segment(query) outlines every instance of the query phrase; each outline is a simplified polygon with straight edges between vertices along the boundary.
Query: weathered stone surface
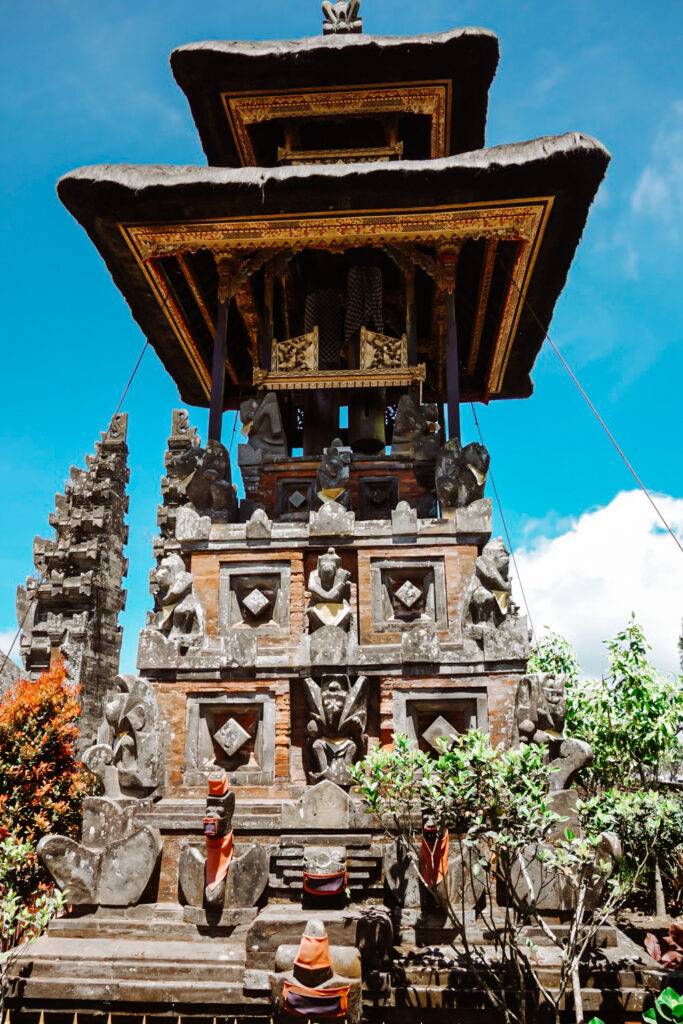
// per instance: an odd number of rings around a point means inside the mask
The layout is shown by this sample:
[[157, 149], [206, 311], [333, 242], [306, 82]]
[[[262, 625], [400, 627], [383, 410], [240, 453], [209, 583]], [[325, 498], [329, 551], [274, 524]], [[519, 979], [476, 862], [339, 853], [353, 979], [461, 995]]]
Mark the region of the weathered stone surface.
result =
[[146, 680], [130, 676], [119, 676], [116, 681], [116, 689], [108, 695], [104, 703], [104, 715], [99, 728], [96, 743], [83, 753], [83, 763], [101, 780], [106, 797], [118, 797], [125, 795], [145, 796], [156, 792], [163, 782], [162, 738], [158, 706], [154, 692]]
[[185, 564], [180, 555], [172, 553], [161, 560], [159, 566], [151, 573], [150, 588], [155, 598], [155, 611], [148, 619], [147, 629], [157, 630], [161, 634], [170, 639], [189, 643], [191, 637], [203, 635], [205, 626], [203, 609], [194, 592], [192, 576], [186, 569]]
[[400, 538], [413, 538], [417, 536], [418, 528], [418, 522], [417, 511], [410, 506], [408, 502], [404, 501], [400, 501], [391, 513], [392, 536]]
[[438, 409], [436, 404], [418, 404], [414, 396], [409, 393], [401, 396], [397, 405], [392, 438], [392, 453], [423, 461], [434, 460], [439, 450], [440, 432]]
[[[433, 914], [438, 905], [438, 901], [421, 879], [419, 868], [419, 853], [417, 849], [411, 851], [404, 841], [392, 841], [384, 846], [384, 873], [387, 884], [398, 906], [405, 908], [417, 908], [425, 915]], [[484, 882], [480, 873], [475, 875], [472, 869], [474, 858], [471, 852], [465, 852], [462, 857], [456, 843], [452, 843], [449, 853], [447, 877], [437, 886], [437, 895], [467, 910], [473, 910], [480, 900], [484, 892]]]
[[272, 533], [272, 523], [264, 510], [256, 507], [246, 525], [246, 538], [249, 540], [261, 540], [266, 541], [270, 540]]
[[310, 636], [308, 644], [310, 666], [342, 666], [346, 664], [348, 659], [348, 634], [342, 629], [335, 625], [323, 625]]
[[455, 510], [454, 520], [457, 534], [479, 535], [487, 540], [490, 536], [492, 529], [492, 501], [488, 497], [475, 500], [466, 507]]
[[121, 808], [113, 800], [92, 797], [86, 799], [86, 812], [84, 816], [82, 842], [78, 843], [68, 837], [52, 835], [44, 837], [38, 844], [37, 851], [41, 860], [60, 888], [67, 893], [69, 902], [75, 905], [100, 905], [116, 907], [132, 906], [139, 901], [152, 875], [161, 851], [161, 837], [156, 829], [136, 824], [130, 805]]
[[465, 508], [474, 501], [483, 498], [486, 479], [490, 463], [490, 457], [486, 447], [474, 441], [463, 447], [456, 437], [445, 443], [437, 455], [435, 473], [436, 489], [441, 508]]
[[307, 726], [312, 764], [316, 767], [310, 771], [311, 780], [316, 781], [326, 779], [340, 786], [351, 786], [348, 768], [364, 754], [367, 747], [367, 737], [365, 730], [367, 724], [368, 678], [360, 675], [352, 685], [347, 675], [324, 675], [320, 683], [310, 677], [305, 679], [303, 684], [310, 715]]
[[121, 584], [127, 572], [127, 563], [123, 551], [128, 538], [125, 517], [128, 507], [126, 487], [129, 477], [126, 440], [127, 414], [116, 414], [96, 445], [95, 455], [86, 457], [87, 470], [73, 467], [63, 495], [56, 495], [56, 511], [48, 518], [56, 533], [56, 540], [35, 539], [34, 560], [38, 574], [17, 590], [17, 618], [22, 631], [21, 654], [29, 677], [33, 678], [49, 667], [54, 652], [63, 656], [70, 679], [82, 687], [81, 734], [85, 742], [94, 735], [104, 694], [118, 671], [121, 637], [118, 616], [125, 606], [125, 592]]
[[401, 633], [401, 658], [404, 663], [439, 663], [439, 643], [436, 628], [432, 623], [418, 623]]
[[181, 542], [195, 542], [209, 539], [211, 524], [211, 516], [201, 516], [190, 504], [179, 507], [175, 515], [175, 538]]
[[270, 847], [259, 844], [235, 844], [235, 852], [226, 877], [222, 900], [214, 907], [207, 906], [205, 899], [205, 855], [201, 847], [188, 844], [182, 848], [179, 864], [179, 885], [185, 900], [191, 907], [203, 908], [204, 914], [208, 912], [211, 919], [235, 908], [250, 908], [255, 907], [264, 891], [268, 881]]
[[330, 626], [349, 631], [352, 619], [352, 610], [348, 600], [350, 596], [350, 572], [341, 568], [341, 559], [332, 547], [327, 552], [319, 555], [316, 569], [310, 573], [307, 585], [311, 600], [306, 612], [311, 633], [322, 627]]
[[264, 456], [276, 459], [286, 457], [288, 453], [288, 445], [282, 422], [278, 398], [275, 393], [269, 392], [261, 400], [250, 398], [241, 403], [239, 413], [243, 428], [243, 432], [247, 434], [248, 442], [238, 446], [238, 465], [250, 465], [262, 461]]
[[298, 801], [284, 801], [282, 807], [282, 829], [301, 829], [302, 827], [314, 829], [344, 829], [349, 827], [350, 809], [350, 798], [347, 792], [333, 782], [324, 780], [315, 785], [307, 787]]
[[339, 439], [335, 439], [329, 447], [323, 449], [316, 482], [317, 495], [324, 508], [325, 504], [335, 503], [347, 511], [351, 506], [351, 498], [349, 489], [350, 470], [352, 454], [351, 449]]
[[309, 535], [316, 537], [345, 537], [354, 535], [355, 513], [347, 510], [335, 500], [330, 500], [324, 504], [318, 512], [311, 512], [309, 520]]

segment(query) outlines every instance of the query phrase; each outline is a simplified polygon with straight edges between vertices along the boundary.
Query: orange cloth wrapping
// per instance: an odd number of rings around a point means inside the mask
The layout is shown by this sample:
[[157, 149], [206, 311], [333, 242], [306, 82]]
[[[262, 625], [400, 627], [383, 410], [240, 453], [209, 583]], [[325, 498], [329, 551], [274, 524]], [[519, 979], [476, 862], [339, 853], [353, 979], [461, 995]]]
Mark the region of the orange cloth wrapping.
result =
[[420, 874], [428, 886], [433, 888], [445, 879], [448, 871], [449, 851], [449, 835], [447, 831], [443, 835], [435, 838], [432, 845], [423, 833], [421, 848], [420, 863]]
[[285, 980], [283, 984], [282, 997], [282, 1009], [288, 1014], [309, 1019], [314, 1018], [338, 1018], [345, 1017], [348, 1012], [348, 998], [350, 986], [313, 989]]
[[213, 890], [217, 885], [225, 879], [234, 853], [234, 834], [231, 830], [225, 837], [205, 837], [206, 854], [205, 877], [206, 885]]
[[297, 966], [312, 970], [320, 970], [332, 967], [329, 948], [329, 940], [327, 936], [317, 937], [303, 935], [294, 962]]
[[214, 777], [210, 776], [208, 780], [208, 793], [212, 796], [223, 796], [229, 791], [229, 780], [227, 774], [225, 773], [220, 777]]

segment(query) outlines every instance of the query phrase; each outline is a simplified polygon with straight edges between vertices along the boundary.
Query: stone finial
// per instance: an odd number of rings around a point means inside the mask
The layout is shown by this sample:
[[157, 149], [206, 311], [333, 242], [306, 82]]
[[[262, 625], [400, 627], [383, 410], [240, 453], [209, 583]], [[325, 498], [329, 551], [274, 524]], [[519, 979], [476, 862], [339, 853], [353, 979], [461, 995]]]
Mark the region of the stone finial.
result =
[[322, 11], [324, 16], [323, 27], [323, 34], [340, 33], [361, 33], [363, 29], [360, 13], [360, 0], [323, 0]]

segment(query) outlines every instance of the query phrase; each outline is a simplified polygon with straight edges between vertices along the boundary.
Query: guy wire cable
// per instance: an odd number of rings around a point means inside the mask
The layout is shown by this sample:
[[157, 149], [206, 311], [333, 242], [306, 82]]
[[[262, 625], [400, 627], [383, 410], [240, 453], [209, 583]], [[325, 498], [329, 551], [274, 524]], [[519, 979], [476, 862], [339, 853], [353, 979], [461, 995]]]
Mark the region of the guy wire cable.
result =
[[[558, 347], [552, 339], [527, 297], [523, 297], [523, 303], [528, 309], [543, 333], [560, 362], [586, 403], [635, 481], [647, 499], [659, 519], [683, 555], [683, 544], [670, 525], [618, 442], [584, 388], [575, 373]], [[512, 276], [509, 268], [502, 259], [501, 264], [508, 277], [521, 296], [521, 290]]]
[[[100, 443], [102, 446], [106, 441], [114, 419], [118, 415], [136, 374], [149, 343], [149, 339], [146, 339], [131, 373], [124, 388], [118, 403]], [[0, 670], [0, 676], [4, 671], [7, 663], [18, 639], [21, 634], [30, 610], [30, 602], [5, 655]], [[44, 581], [50, 569], [50, 559], [46, 558], [44, 569], [38, 578], [37, 586], [39, 587]]]
[[[499, 494], [495, 482], [493, 473], [489, 465], [488, 476], [490, 479], [496, 502], [503, 526], [506, 539], [524, 604], [526, 610], [533, 639], [535, 640], [537, 637], [534, 627], [529, 605], [523, 585], [521, 576], [515, 556], [513, 547]], [[484, 441], [482, 432], [473, 402], [469, 402], [470, 406], [481, 444], [484, 445]]]

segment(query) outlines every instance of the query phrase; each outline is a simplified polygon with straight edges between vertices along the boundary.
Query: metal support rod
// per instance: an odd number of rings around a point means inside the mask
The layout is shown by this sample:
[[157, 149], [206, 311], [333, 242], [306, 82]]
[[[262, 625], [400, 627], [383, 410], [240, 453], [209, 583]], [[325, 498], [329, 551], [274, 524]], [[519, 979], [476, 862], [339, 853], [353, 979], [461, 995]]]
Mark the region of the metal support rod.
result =
[[455, 304], [455, 290], [450, 290], [446, 296], [446, 311], [447, 315], [446, 332], [446, 358], [448, 418], [448, 432], [449, 440], [456, 438], [461, 441], [460, 404], [459, 371], [459, 360], [457, 326]]
[[227, 331], [229, 299], [227, 298], [218, 302], [218, 313], [214, 338], [212, 365], [210, 405], [208, 433], [208, 440], [221, 441], [224, 394], [226, 354], [227, 350]]

